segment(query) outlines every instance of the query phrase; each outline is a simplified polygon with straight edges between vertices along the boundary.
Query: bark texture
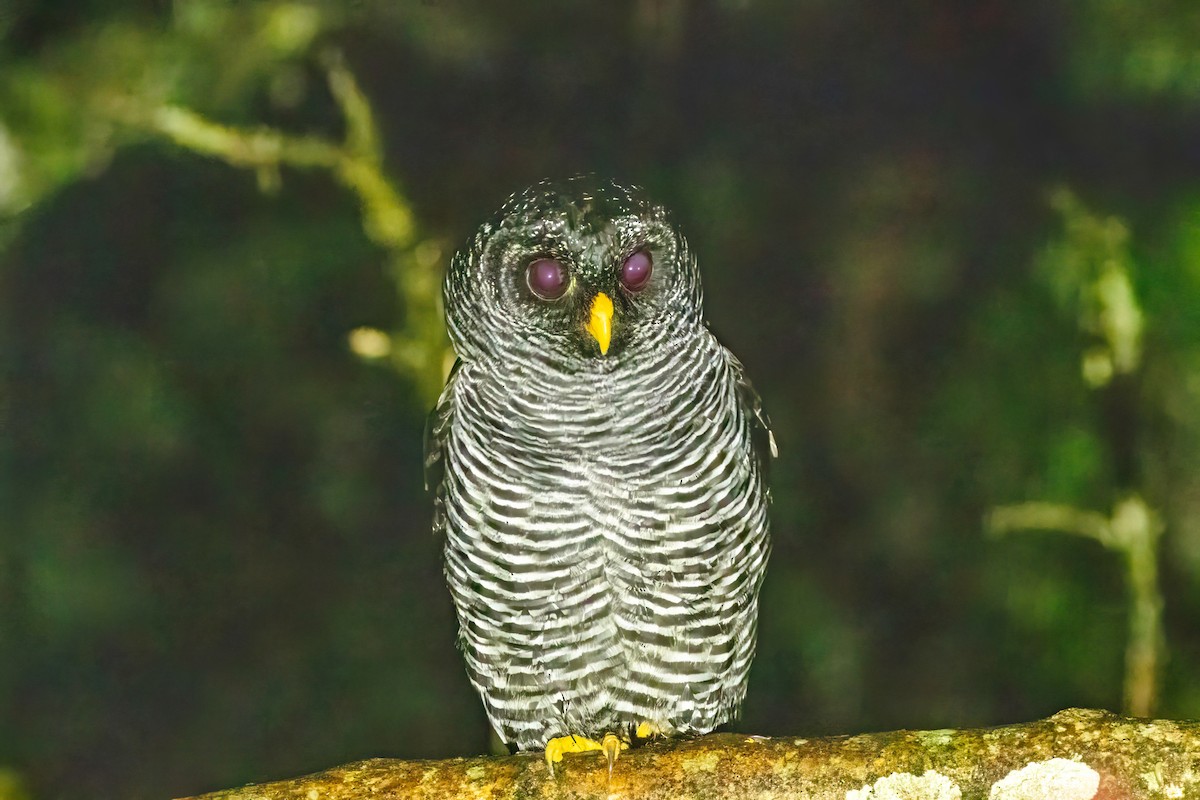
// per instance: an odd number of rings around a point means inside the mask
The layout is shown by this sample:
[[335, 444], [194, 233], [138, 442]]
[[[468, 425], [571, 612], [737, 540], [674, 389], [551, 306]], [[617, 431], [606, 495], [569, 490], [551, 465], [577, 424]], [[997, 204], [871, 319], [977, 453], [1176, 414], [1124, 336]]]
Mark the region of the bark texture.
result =
[[714, 734], [693, 740], [657, 743], [622, 753], [610, 778], [602, 754], [568, 754], [551, 775], [540, 754], [424, 761], [377, 759], [358, 762], [300, 778], [203, 794], [203, 800], [342, 800], [361, 798], [406, 800], [583, 798], [614, 799], [803, 798], [807, 800], [973, 800], [1105, 800], [1153, 798], [1200, 798], [1200, 722], [1126, 719], [1103, 711], [1069, 709], [1042, 721], [986, 729], [906, 731], [822, 738], [758, 737], [736, 734]]

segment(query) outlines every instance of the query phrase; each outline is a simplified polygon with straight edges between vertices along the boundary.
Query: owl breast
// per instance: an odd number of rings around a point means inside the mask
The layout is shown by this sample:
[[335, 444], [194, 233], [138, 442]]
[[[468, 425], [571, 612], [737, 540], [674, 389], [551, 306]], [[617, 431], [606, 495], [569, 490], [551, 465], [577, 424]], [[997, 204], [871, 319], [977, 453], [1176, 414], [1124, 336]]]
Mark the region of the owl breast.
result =
[[768, 552], [765, 492], [728, 362], [720, 345], [706, 335], [690, 345], [690, 352], [662, 352], [660, 358], [570, 375], [480, 363], [459, 379], [455, 399], [457, 420], [446, 446], [446, 570], [460, 623], [460, 639], [470, 675], [501, 738], [527, 749], [542, 747], [548, 738], [574, 733], [594, 736], [650, 721], [666, 732], [705, 732], [728, 720], [740, 706], [754, 646], [757, 596]]

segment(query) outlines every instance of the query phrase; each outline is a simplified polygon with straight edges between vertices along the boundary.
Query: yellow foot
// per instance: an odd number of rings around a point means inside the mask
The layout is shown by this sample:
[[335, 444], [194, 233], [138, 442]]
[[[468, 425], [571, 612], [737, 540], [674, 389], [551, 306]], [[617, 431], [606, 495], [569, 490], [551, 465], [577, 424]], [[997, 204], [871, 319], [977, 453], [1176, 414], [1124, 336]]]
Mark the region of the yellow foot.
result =
[[607, 759], [610, 777], [612, 769], [620, 750], [627, 749], [629, 745], [614, 734], [608, 733], [603, 738], [602, 743], [582, 736], [571, 735], [550, 739], [547, 743], [545, 750], [545, 759], [552, 775], [554, 771], [554, 764], [561, 761], [565, 753], [574, 753], [592, 751], [603, 751]]
[[645, 740], [658, 737], [664, 734], [658, 724], [648, 721], [643, 721], [637, 727], [633, 737], [639, 740]]
[[548, 740], [545, 750], [545, 759], [552, 775], [554, 770], [554, 764], [561, 761], [565, 753], [585, 752], [604, 749], [602, 744], [586, 737], [573, 735], [563, 736]]

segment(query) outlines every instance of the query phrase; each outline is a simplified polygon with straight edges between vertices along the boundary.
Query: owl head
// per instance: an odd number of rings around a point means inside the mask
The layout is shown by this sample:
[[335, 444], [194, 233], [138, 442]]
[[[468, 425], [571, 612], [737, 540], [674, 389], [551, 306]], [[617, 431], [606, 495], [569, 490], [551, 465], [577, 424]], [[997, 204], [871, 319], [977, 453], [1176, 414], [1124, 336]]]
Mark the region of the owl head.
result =
[[652, 203], [640, 188], [586, 176], [555, 182], [545, 180], [511, 196], [491, 220], [480, 228], [470, 245], [454, 257], [443, 285], [447, 324], [455, 349], [465, 358], [522, 353], [557, 362], [605, 364], [615, 362], [676, 333], [703, 325], [699, 272], [683, 238], [662, 207]]

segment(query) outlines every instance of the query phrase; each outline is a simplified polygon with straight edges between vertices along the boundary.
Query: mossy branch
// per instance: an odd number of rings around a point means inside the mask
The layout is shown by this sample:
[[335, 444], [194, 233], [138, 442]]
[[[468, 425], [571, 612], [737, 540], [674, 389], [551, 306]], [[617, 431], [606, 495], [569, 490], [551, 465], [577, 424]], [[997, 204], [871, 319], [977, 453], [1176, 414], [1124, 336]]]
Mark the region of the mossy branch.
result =
[[629, 798], [686, 800], [690, 798], [805, 798], [809, 800], [880, 800], [888, 798], [1023, 800], [1091, 800], [1095, 798], [1200, 798], [1200, 722], [1131, 720], [1100, 711], [1070, 709], [1038, 722], [986, 729], [909, 731], [813, 739], [716, 734], [695, 740], [654, 744], [623, 753], [609, 776], [603, 757], [594, 753], [567, 755], [552, 777], [539, 754], [430, 761], [368, 760], [300, 778], [227, 790], [202, 796], [204, 800], [347, 800], [364, 797], [403, 800], [583, 798]]

